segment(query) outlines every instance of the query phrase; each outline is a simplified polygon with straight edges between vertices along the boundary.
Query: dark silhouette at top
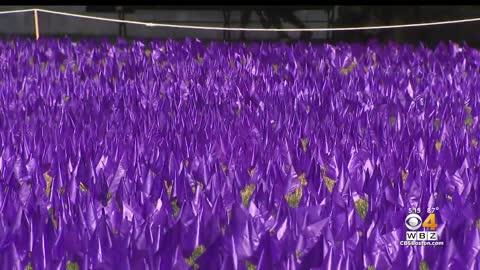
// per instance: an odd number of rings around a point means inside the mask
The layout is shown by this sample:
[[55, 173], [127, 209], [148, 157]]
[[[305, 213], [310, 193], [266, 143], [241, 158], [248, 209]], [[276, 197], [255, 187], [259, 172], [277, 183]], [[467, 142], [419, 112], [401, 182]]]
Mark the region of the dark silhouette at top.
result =
[[[306, 28], [306, 25], [299, 19], [294, 14], [295, 10], [291, 9], [270, 9], [258, 10], [246, 9], [242, 11], [241, 20], [241, 27], [246, 27], [250, 20], [252, 12], [255, 11], [261, 22], [264, 28], [282, 28], [282, 21], [285, 22], [290, 23], [297, 28]], [[311, 38], [312, 34], [313, 33], [305, 31], [301, 33], [300, 39], [307, 40]], [[288, 39], [288, 35], [285, 31], [278, 32], [280, 39]], [[245, 40], [245, 33], [243, 30], [240, 35], [240, 40]]]

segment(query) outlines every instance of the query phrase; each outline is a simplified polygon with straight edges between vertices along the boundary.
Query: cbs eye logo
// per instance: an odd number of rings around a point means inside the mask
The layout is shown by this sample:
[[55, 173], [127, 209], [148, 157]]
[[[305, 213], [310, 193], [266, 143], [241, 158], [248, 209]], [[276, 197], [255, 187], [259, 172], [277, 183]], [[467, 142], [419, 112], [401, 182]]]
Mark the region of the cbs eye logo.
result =
[[407, 216], [405, 220], [405, 226], [410, 230], [417, 230], [421, 227], [422, 223], [422, 219], [421, 218], [418, 214], [412, 213]]
[[423, 222], [422, 218], [417, 214], [413, 213], [407, 216], [405, 220], [405, 225], [408, 229], [413, 231], [418, 229], [423, 226], [424, 228], [428, 228], [433, 231], [434, 230], [438, 227], [438, 223], [436, 225], [435, 214], [430, 214], [424, 222]]

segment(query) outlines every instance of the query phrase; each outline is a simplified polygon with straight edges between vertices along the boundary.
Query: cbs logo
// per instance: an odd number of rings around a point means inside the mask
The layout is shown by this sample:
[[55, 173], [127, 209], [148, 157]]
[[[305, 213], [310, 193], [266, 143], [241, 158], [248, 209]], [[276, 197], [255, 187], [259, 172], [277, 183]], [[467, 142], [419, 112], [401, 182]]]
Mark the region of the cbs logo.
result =
[[405, 226], [410, 230], [418, 230], [422, 225], [422, 220], [420, 216], [418, 214], [412, 213], [407, 216], [405, 220]]
[[436, 224], [435, 214], [430, 214], [424, 222], [421, 217], [417, 214], [413, 213], [408, 215], [405, 219], [405, 225], [408, 229], [413, 231], [417, 230], [421, 227], [428, 228], [431, 230], [435, 230], [438, 226], [438, 224]]

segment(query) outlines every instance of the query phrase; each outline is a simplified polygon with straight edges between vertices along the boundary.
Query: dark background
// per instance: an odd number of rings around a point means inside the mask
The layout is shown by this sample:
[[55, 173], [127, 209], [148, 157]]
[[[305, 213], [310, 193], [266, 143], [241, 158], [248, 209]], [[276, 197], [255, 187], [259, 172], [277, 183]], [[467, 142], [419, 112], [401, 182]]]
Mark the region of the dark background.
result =
[[[290, 28], [307, 27], [349, 27], [417, 23], [480, 17], [480, 6], [346, 6], [325, 5], [297, 6], [173, 6], [168, 6], [0, 6], [0, 10], [6, 10], [32, 8], [40, 8], [96, 16], [151, 22], [213, 26], [238, 27], [286, 27]], [[97, 21], [40, 13], [39, 17], [41, 37], [68, 36], [73, 39], [89, 37], [94, 38], [109, 38], [114, 39], [120, 36], [129, 39], [139, 39], [165, 38], [182, 39], [189, 37], [198, 38], [202, 40], [251, 41], [293, 41], [301, 39], [313, 42], [365, 42], [371, 39], [376, 39], [382, 42], [391, 41], [418, 45], [420, 41], [427, 46], [434, 46], [441, 41], [465, 42], [471, 47], [480, 47], [479, 22], [413, 28], [367, 31], [325, 32], [306, 33], [294, 32], [285, 34], [270, 32], [238, 32], [191, 30], [168, 28], [158, 28]], [[33, 13], [0, 15], [0, 36], [25, 36], [34, 37]]]

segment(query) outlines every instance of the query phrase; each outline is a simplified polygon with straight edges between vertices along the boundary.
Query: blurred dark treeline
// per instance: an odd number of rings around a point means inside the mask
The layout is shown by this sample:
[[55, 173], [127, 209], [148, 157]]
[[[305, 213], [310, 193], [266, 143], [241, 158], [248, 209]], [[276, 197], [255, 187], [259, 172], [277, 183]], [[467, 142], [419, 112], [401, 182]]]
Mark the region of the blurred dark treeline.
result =
[[[437, 5], [399, 6], [389, 5], [367, 6], [337, 6], [333, 5], [297, 6], [179, 6], [156, 5], [158, 6], [78, 6], [74, 8], [55, 6], [59, 11], [67, 10], [88, 15], [163, 23], [204, 25], [229, 27], [292, 28], [304, 28], [319, 27], [323, 28], [371, 26], [420, 23], [480, 17], [480, 6], [443, 6]], [[472, 47], [480, 48], [480, 37], [477, 33], [480, 22], [396, 29], [343, 31], [321, 33], [305, 32], [298, 33], [276, 32], [277, 33], [218, 31], [200, 31], [188, 29], [168, 28], [146, 28], [142, 26], [108, 23], [74, 19], [65, 17], [41, 14], [40, 30], [44, 36], [68, 36], [74, 39], [87, 38], [108, 38], [113, 40], [120, 36], [129, 39], [143, 38], [148, 39], [166, 38], [181, 39], [188, 37], [198, 38], [204, 40], [247, 41], [279, 41], [294, 42], [298, 39], [318, 43], [359, 42], [363, 43], [373, 39], [383, 42], [392, 41], [417, 45], [421, 42], [426, 46], [434, 47], [441, 41], [453, 41], [461, 44], [465, 42]], [[11, 15], [2, 22], [0, 36], [19, 32], [30, 36], [33, 27], [30, 13], [13, 22], [16, 15]]]
[[[480, 17], [480, 6], [406, 6], [384, 5], [382, 6], [326, 6], [322, 8], [335, 10], [335, 14], [330, 18], [329, 27], [350, 27], [406, 24], [421, 23]], [[342, 31], [330, 32], [325, 41], [332, 42], [364, 42], [373, 39], [383, 42], [393, 41], [401, 43], [423, 44], [427, 46], [435, 46], [441, 41], [452, 41], [460, 43], [466, 42], [469, 46], [480, 47], [480, 37], [477, 33], [480, 22], [468, 22], [470, 23], [451, 24], [436, 26], [429, 26], [376, 30]], [[277, 27], [281, 27], [279, 20], [285, 18], [297, 27], [306, 27], [301, 18], [294, 16], [295, 8], [288, 7], [278, 8], [273, 7], [255, 11], [263, 15], [273, 23], [263, 25], [267, 27], [273, 25]], [[312, 33], [304, 32], [300, 38], [307, 41]], [[279, 39], [285, 38], [284, 33], [279, 33]]]
[[[392, 6], [339, 6], [338, 11], [337, 18], [334, 23], [334, 27], [360, 26], [367, 25], [389, 25], [419, 23], [480, 17], [480, 6]], [[466, 42], [469, 46], [480, 47], [480, 37], [477, 33], [480, 22], [468, 22], [470, 23], [453, 24], [436, 26], [416, 27], [400, 29], [394, 29], [370, 31], [361, 31], [335, 32], [333, 35], [333, 41], [360, 42], [372, 39], [376, 39], [383, 42], [394, 41], [402, 43], [410, 43], [417, 44], [421, 42], [427, 46], [435, 46], [438, 42], [451, 40], [460, 43]]]

